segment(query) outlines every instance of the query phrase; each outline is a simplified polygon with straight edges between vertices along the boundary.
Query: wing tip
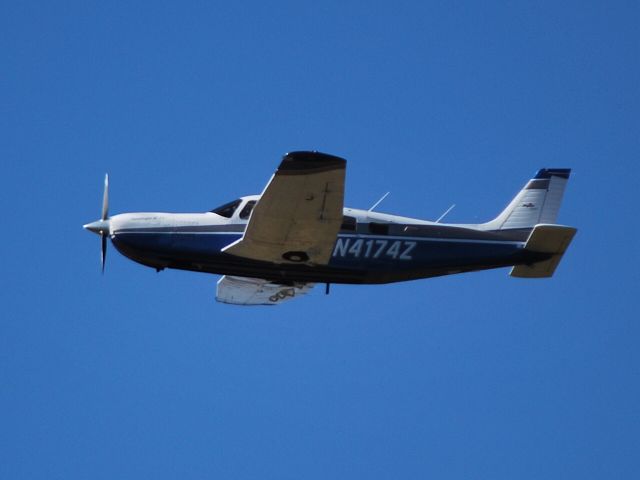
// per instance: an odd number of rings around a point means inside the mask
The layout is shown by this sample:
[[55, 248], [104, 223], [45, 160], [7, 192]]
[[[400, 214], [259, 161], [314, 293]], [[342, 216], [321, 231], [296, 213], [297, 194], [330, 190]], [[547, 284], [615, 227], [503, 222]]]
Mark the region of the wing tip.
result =
[[291, 174], [304, 174], [315, 173], [337, 169], [342, 169], [346, 168], [346, 160], [340, 157], [315, 151], [294, 151], [284, 155], [281, 163], [278, 169], [278, 173]]

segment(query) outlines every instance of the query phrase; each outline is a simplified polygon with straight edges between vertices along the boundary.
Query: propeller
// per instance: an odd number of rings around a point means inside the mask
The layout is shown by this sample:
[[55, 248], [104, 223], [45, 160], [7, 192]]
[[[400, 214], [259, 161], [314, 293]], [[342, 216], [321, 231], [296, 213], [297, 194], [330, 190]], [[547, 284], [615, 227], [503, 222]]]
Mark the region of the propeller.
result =
[[105, 174], [104, 186], [101, 218], [102, 222], [108, 218], [109, 190], [109, 183], [108, 174]]
[[101, 239], [101, 264], [102, 272], [104, 275], [107, 247], [107, 238], [110, 233], [110, 224], [108, 214], [109, 194], [108, 190], [109, 186], [108, 181], [108, 174], [105, 174], [103, 198], [101, 216], [100, 220], [86, 224], [82, 227], [92, 232], [100, 235]]

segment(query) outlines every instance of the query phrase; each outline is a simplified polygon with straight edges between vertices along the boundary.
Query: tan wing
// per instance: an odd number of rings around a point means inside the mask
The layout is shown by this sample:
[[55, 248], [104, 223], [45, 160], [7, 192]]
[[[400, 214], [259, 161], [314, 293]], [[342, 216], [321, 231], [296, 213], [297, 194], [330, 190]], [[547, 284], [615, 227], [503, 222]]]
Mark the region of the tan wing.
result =
[[343, 216], [344, 186], [346, 161], [338, 157], [316, 152], [294, 152], [286, 155], [253, 210], [243, 238], [222, 250], [226, 253], [250, 259], [279, 263], [304, 263], [312, 265], [321, 265], [329, 262]]

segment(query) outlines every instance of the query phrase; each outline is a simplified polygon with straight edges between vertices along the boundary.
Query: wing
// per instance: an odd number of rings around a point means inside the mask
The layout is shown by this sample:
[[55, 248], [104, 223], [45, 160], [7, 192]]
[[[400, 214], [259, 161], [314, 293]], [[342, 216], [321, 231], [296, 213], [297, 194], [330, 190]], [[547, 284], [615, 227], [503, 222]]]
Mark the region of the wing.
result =
[[275, 305], [308, 293], [314, 284], [297, 283], [290, 286], [274, 283], [267, 280], [261, 279], [230, 276], [224, 276], [217, 282], [217, 289], [216, 300], [223, 303], [239, 305]]
[[243, 237], [223, 250], [226, 253], [250, 259], [279, 263], [306, 263], [312, 265], [323, 265], [329, 262], [343, 216], [344, 186], [346, 161], [341, 158], [316, 152], [295, 152], [285, 155], [280, 165], [268, 184], [252, 213]]

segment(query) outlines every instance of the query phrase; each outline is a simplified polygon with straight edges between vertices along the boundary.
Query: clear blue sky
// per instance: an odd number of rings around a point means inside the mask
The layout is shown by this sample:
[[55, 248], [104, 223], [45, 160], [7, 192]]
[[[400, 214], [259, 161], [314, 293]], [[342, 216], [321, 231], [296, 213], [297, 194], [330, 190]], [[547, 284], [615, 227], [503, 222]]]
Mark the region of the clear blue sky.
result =
[[[0, 138], [2, 219], [0, 289], [0, 479], [226, 478], [233, 479], [419, 478], [555, 479], [636, 478], [640, 471], [640, 264], [637, 244], [640, 141], [640, 8], [637, 2], [234, 2], [5, 2], [0, 9]], [[286, 150], [316, 149], [348, 158], [346, 204], [366, 208], [388, 190], [392, 193], [379, 210], [432, 219], [456, 202], [449, 221], [483, 221], [495, 215], [539, 167], [574, 168], [559, 220], [580, 230], [553, 279], [540, 281], [513, 280], [502, 270], [383, 286], [335, 286], [328, 298], [321, 291], [279, 308], [236, 308], [214, 303], [216, 276], [172, 271], [157, 273], [124, 259], [111, 247], [105, 276], [100, 276], [98, 239], [80, 226], [99, 217], [104, 172], [111, 173], [111, 211], [204, 211], [240, 195], [260, 192]]]

